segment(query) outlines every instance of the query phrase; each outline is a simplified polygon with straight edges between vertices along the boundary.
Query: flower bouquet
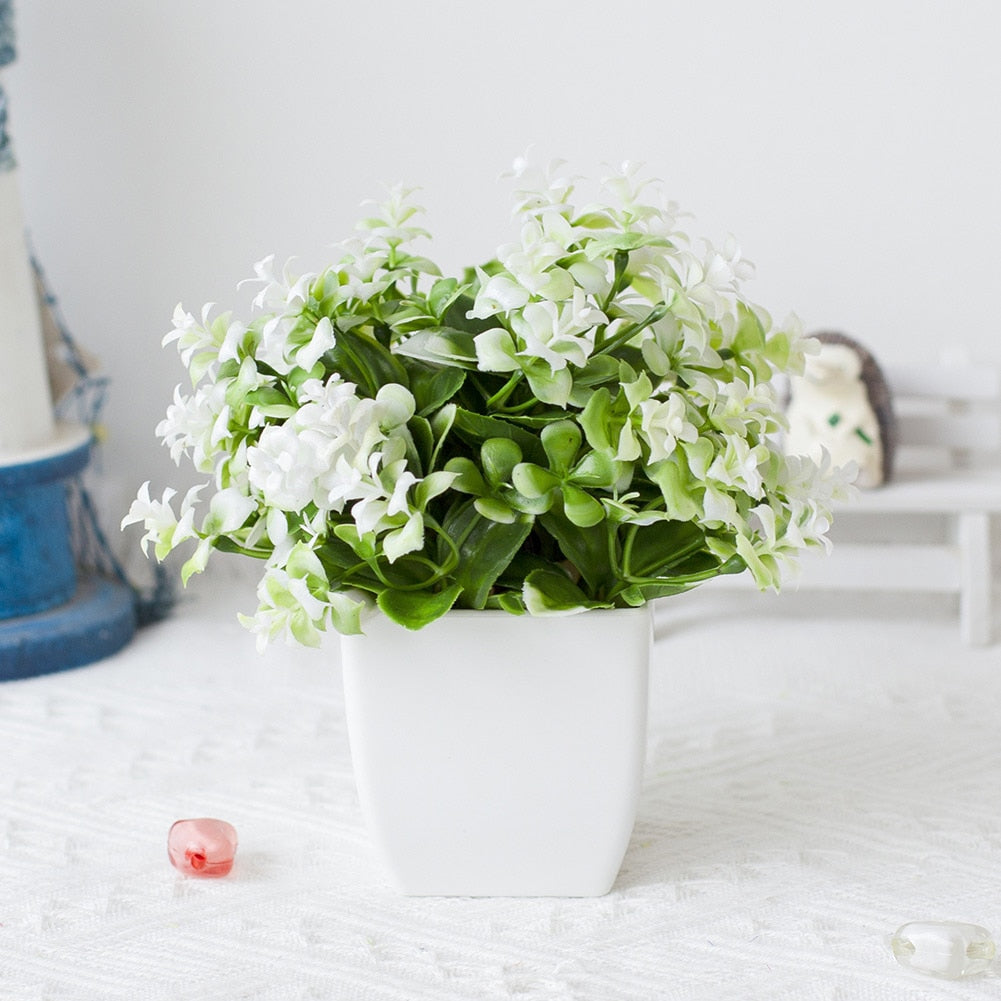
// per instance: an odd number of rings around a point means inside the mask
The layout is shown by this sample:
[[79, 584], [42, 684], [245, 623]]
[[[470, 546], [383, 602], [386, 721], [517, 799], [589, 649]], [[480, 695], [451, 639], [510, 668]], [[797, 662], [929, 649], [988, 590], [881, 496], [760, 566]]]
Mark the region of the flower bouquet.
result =
[[837, 472], [781, 450], [782, 412], [773, 382], [776, 374], [800, 372], [809, 347], [794, 318], [777, 327], [741, 288], [753, 270], [732, 240], [698, 249], [679, 228], [679, 209], [631, 164], [604, 181], [594, 204], [576, 204], [579, 184], [558, 162], [543, 170], [519, 160], [513, 172], [518, 236], [481, 265], [449, 278], [415, 246], [426, 237], [411, 191], [397, 187], [341, 247], [338, 262], [314, 274], [277, 273], [272, 257], [255, 267], [260, 287], [248, 322], [204, 308], [199, 319], [179, 306], [164, 343], [174, 342], [190, 376], [191, 392], [179, 390], [156, 432], [177, 462], [187, 458], [210, 482], [190, 489], [174, 511], [172, 488], [153, 500], [145, 483], [122, 525], [141, 522], [159, 560], [186, 542], [195, 546], [180, 570], [184, 581], [205, 569], [212, 549], [261, 560], [257, 614], [241, 617], [264, 645], [275, 637], [315, 646], [326, 628], [357, 634], [363, 608], [373, 601], [389, 619], [416, 630], [458, 607], [539, 616], [636, 605], [688, 590], [715, 575], [750, 571], [760, 588], [778, 588], [784, 571], [807, 546], [827, 545], [831, 501], [842, 488]]

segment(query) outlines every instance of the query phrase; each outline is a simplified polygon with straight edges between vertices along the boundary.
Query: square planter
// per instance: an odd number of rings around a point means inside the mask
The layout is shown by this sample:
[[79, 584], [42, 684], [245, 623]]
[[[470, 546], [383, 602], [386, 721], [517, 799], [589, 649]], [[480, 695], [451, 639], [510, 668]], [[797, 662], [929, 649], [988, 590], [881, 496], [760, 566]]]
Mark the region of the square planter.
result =
[[411, 895], [527, 896], [595, 896], [608, 892], [616, 878], [633, 828], [645, 757], [649, 653], [652, 633], [649, 607], [536, 618], [491, 611], [453, 611], [420, 631], [410, 632], [375, 613], [364, 622], [365, 636], [341, 637], [348, 732], [359, 795], [373, 842], [396, 889]]

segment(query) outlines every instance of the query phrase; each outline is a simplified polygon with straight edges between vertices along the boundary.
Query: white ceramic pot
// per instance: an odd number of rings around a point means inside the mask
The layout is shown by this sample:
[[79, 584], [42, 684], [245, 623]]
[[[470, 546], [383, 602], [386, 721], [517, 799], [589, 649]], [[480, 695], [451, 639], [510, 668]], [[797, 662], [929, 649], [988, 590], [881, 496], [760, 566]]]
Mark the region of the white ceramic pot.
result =
[[645, 756], [651, 613], [646, 607], [540, 618], [489, 611], [453, 611], [421, 631], [410, 632], [375, 614], [365, 622], [365, 636], [341, 637], [348, 730], [359, 796], [373, 842], [397, 890], [410, 895], [512, 896], [598, 896], [610, 891], [627, 848], [635, 817]]

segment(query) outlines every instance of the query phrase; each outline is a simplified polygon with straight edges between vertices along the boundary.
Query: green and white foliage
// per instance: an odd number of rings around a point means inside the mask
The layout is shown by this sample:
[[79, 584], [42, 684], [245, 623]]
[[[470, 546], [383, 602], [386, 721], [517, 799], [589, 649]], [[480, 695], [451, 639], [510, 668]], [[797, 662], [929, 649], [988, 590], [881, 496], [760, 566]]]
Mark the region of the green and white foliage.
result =
[[781, 450], [782, 414], [772, 380], [779, 373], [799, 373], [810, 346], [794, 317], [778, 326], [741, 291], [753, 270], [733, 241], [698, 251], [678, 226], [679, 210], [631, 164], [603, 182], [597, 202], [577, 206], [577, 180], [555, 162], [545, 172], [519, 160], [514, 169], [517, 239], [460, 277], [445, 277], [415, 246], [427, 238], [412, 191], [398, 187], [342, 246], [338, 261], [320, 273], [293, 275], [266, 259], [255, 267], [259, 290], [247, 323], [206, 308], [198, 318], [178, 306], [170, 334], [190, 377], [190, 389], [179, 388], [157, 432], [177, 462], [188, 461], [209, 480], [183, 497], [175, 514], [172, 489], [153, 500], [145, 483], [122, 525], [141, 522], [159, 560], [186, 542], [194, 546], [181, 571], [184, 580], [204, 569], [212, 549], [246, 554], [263, 561], [257, 614], [245, 620], [263, 645], [277, 637], [315, 645], [326, 628], [356, 633], [366, 600], [406, 627], [419, 628], [456, 607], [553, 616], [636, 604], [678, 593], [719, 574], [749, 571], [761, 588], [776, 588], [804, 548], [827, 544], [831, 503], [847, 489], [842, 474]]

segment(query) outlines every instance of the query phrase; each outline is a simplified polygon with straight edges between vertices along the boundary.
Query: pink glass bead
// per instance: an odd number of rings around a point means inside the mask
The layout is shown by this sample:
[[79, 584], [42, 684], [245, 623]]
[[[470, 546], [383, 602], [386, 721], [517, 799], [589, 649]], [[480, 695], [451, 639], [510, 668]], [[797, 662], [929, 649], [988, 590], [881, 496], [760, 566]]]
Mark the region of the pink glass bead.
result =
[[234, 827], [226, 821], [208, 818], [179, 820], [173, 824], [168, 835], [168, 853], [171, 863], [181, 872], [187, 875], [206, 877], [218, 877], [227, 875], [232, 868], [237, 847], [237, 835]]

